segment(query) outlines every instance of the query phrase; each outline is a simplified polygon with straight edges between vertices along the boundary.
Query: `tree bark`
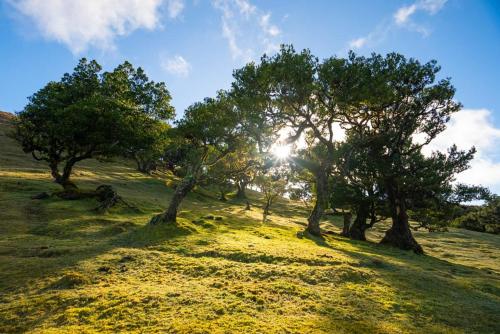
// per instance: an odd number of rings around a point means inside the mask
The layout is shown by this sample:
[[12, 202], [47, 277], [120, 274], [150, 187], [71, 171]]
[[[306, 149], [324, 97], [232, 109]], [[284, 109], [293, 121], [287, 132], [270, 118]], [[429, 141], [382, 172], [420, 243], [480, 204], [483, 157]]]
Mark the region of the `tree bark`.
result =
[[171, 200], [169, 206], [166, 211], [159, 215], [155, 216], [150, 220], [150, 224], [154, 225], [158, 224], [167, 223], [175, 223], [179, 206], [188, 193], [193, 189], [196, 183], [196, 178], [190, 175], [186, 177], [181, 181], [177, 187]]
[[390, 229], [386, 231], [386, 234], [380, 243], [394, 246], [404, 250], [412, 250], [418, 254], [423, 254], [423, 249], [414, 238], [411, 232], [409, 225], [406, 205], [404, 197], [400, 192], [397, 184], [394, 179], [388, 179], [386, 183], [387, 190], [390, 207], [392, 221], [392, 225]]
[[352, 215], [350, 212], [346, 212], [348, 213], [344, 213], [343, 218], [343, 229], [341, 235], [346, 236], [346, 237], [349, 236], [349, 231], [351, 223]]
[[236, 182], [237, 189], [236, 198], [241, 199], [245, 199], [247, 198], [246, 193], [246, 188], [247, 184], [248, 183], [239, 181], [240, 182]]
[[370, 208], [368, 203], [363, 202], [358, 205], [356, 212], [356, 217], [352, 225], [349, 230], [348, 234], [351, 239], [357, 240], [366, 241], [365, 231], [371, 226], [366, 223], [366, 219], [367, 220], [370, 214]]
[[308, 219], [308, 225], [306, 231], [313, 235], [317, 236], [321, 235], [320, 225], [320, 221], [323, 216], [324, 212], [328, 206], [328, 173], [320, 167], [315, 173], [316, 193], [316, 201], [312, 211]]
[[224, 201], [222, 202], [226, 202], [227, 201], [226, 194], [224, 191], [219, 191], [220, 195], [219, 200]]
[[70, 180], [70, 177], [74, 163], [70, 161], [66, 162], [65, 166], [64, 166], [62, 175], [59, 171], [58, 162], [54, 161], [49, 164], [51, 170], [51, 174], [55, 182], [63, 187], [64, 191], [69, 192], [76, 192], [78, 189], [76, 185]]

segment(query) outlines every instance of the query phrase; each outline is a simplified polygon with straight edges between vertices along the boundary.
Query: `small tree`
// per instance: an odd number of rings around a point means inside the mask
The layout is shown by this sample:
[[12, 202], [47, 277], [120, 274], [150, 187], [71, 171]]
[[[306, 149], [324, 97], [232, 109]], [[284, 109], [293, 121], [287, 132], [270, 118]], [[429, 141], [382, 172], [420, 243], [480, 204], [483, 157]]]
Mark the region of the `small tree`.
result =
[[172, 131], [172, 144], [185, 153], [180, 156], [181, 160], [177, 162], [184, 169], [183, 178], [177, 186], [169, 205], [166, 211], [152, 218], [150, 224], [171, 223], [176, 221], [179, 206], [188, 193], [194, 188], [196, 184], [208, 176], [208, 170], [224, 158], [235, 149], [238, 144], [241, 133], [238, 126], [240, 117], [231, 100], [226, 93], [221, 92], [216, 99], [207, 98], [202, 102], [195, 103], [187, 109], [183, 118], [176, 122], [176, 126]]
[[287, 182], [285, 178], [281, 175], [277, 174], [273, 175], [259, 174], [255, 179], [255, 183], [263, 195], [264, 196], [263, 219], [264, 223], [266, 221], [267, 217], [270, 213], [270, 209], [272, 205], [278, 197], [282, 196], [286, 191]]

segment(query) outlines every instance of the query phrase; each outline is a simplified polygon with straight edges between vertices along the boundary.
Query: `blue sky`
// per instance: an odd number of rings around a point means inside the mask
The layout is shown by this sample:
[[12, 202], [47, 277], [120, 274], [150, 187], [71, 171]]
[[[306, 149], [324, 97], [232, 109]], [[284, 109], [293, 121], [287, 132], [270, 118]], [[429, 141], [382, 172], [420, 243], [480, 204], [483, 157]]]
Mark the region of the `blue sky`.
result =
[[297, 49], [308, 48], [320, 58], [336, 55], [344, 56], [350, 48], [361, 54], [397, 52], [426, 61], [435, 58], [442, 67], [441, 76], [450, 78], [457, 89], [456, 99], [465, 106], [451, 121], [450, 128], [436, 140], [431, 149], [444, 149], [453, 142], [464, 148], [474, 145], [478, 148], [478, 154], [471, 170], [459, 176], [460, 181], [485, 184], [500, 193], [500, 59], [500, 1], [460, 0], [359, 1], [307, 0], [93, 0], [0, 0], [0, 111], [20, 111], [26, 103], [26, 98], [49, 81], [59, 79], [64, 72], [70, 71], [81, 57], [94, 58], [108, 70], [125, 60], [144, 68], [152, 79], [165, 82], [171, 92], [178, 116], [190, 104], [229, 86], [233, 69], [241, 66], [249, 60], [257, 60], [264, 52], [273, 53], [280, 43], [292, 43]]

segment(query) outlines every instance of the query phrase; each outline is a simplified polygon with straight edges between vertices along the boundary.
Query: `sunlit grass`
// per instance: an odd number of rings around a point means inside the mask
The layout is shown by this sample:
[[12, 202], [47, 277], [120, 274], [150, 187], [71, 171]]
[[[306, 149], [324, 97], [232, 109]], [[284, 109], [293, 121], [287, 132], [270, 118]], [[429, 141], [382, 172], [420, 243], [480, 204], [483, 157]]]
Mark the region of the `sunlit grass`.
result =
[[[244, 210], [244, 204], [233, 200], [226, 203], [218, 201], [216, 194], [198, 188], [182, 206], [177, 225], [153, 227], [147, 225], [149, 218], [165, 208], [173, 191], [166, 186], [168, 175], [146, 176], [135, 171], [132, 164], [118, 160], [110, 163], [86, 162], [77, 168], [75, 180], [81, 188], [92, 189], [103, 183], [112, 184], [127, 201], [141, 210], [134, 211], [121, 206], [102, 216], [92, 210], [97, 205], [93, 200], [63, 201], [59, 199], [31, 200], [30, 196], [39, 192], [56, 190], [44, 165], [33, 161], [7, 138], [0, 136], [0, 146], [5, 155], [0, 155], [0, 332], [61, 333], [171, 332], [178, 333], [441, 333], [500, 333], [498, 318], [500, 311], [500, 240], [498, 236], [456, 229], [448, 233], [417, 232], [416, 237], [423, 245], [428, 255], [424, 256], [376, 245], [386, 227], [382, 223], [367, 235], [372, 243], [352, 241], [334, 234], [318, 239], [303, 234], [307, 211], [297, 203], [282, 199], [273, 207], [268, 223], [261, 223], [260, 194], [251, 191], [252, 211]], [[322, 224], [326, 230], [339, 231], [341, 218], [334, 216]]]

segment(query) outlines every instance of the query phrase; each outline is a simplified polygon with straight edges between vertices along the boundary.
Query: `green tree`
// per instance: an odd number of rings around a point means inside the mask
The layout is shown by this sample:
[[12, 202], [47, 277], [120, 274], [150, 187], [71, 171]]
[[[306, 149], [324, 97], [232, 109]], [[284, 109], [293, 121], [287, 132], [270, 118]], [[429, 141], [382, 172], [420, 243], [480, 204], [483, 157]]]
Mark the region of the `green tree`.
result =
[[315, 203], [308, 220], [307, 231], [315, 235], [320, 235], [320, 221], [329, 204], [328, 177], [333, 167], [336, 137], [335, 128], [340, 109], [344, 109], [348, 102], [346, 98], [353, 90], [352, 78], [341, 71], [343, 60], [333, 59], [321, 62], [307, 50], [297, 53], [292, 46], [282, 46], [279, 53], [271, 57], [264, 55], [259, 64], [251, 63], [234, 72], [235, 81], [232, 88], [241, 96], [249, 96], [248, 100], [255, 99], [253, 109], [261, 115], [259, 120], [269, 122], [264, 124], [272, 126], [275, 132], [286, 127], [291, 133], [287, 142], [297, 141], [304, 133], [308, 135], [322, 154], [314, 154], [310, 156], [310, 160], [297, 161], [299, 166], [306, 169], [315, 177]]
[[270, 213], [270, 209], [272, 205], [278, 197], [283, 196], [286, 191], [287, 187], [287, 181], [284, 176], [280, 173], [275, 173], [271, 170], [266, 173], [260, 173], [256, 176], [255, 180], [255, 184], [260, 190], [264, 197], [263, 218], [263, 222], [266, 222], [267, 217]]
[[104, 94], [102, 77], [100, 76], [101, 66], [95, 61], [87, 61], [84, 57], [70, 74], [66, 73], [60, 81], [49, 83], [29, 98], [29, 102], [23, 110], [18, 115], [16, 126], [15, 137], [21, 144], [24, 151], [31, 154], [37, 160], [47, 162], [55, 182], [61, 185], [65, 191], [75, 192], [77, 188], [70, 178], [74, 165], [80, 161], [91, 158], [116, 155], [120, 153], [125, 139], [130, 133], [131, 127], [125, 116], [133, 112], [128, 105], [108, 94]]
[[174, 118], [175, 111], [171, 104], [171, 96], [164, 82], [157, 83], [149, 79], [141, 67], [136, 68], [130, 63], [126, 61], [111, 72], [104, 73], [103, 90], [107, 95], [115, 97], [135, 111], [133, 118], [133, 125], [131, 129], [134, 133], [128, 137], [128, 143], [124, 147], [123, 155], [136, 161], [137, 169], [142, 172], [148, 173], [155, 168], [165, 150], [168, 143], [168, 126], [165, 122]]
[[209, 175], [208, 169], [214, 166], [231, 152], [235, 150], [240, 141], [242, 130], [238, 127], [240, 116], [232, 101], [225, 92], [220, 92], [217, 98], [207, 98], [202, 102], [195, 103], [187, 109], [183, 118], [176, 122], [176, 127], [172, 129], [172, 144], [180, 151], [184, 152], [177, 163], [183, 167], [184, 175], [177, 187], [166, 211], [152, 218], [150, 224], [171, 223], [176, 221], [179, 206], [188, 193], [201, 181]]
[[354, 221], [350, 226], [345, 228], [344, 235], [356, 240], [366, 240], [365, 232], [381, 219], [378, 216], [384, 217], [385, 213], [384, 198], [384, 188], [380, 185], [376, 167], [373, 165], [366, 148], [359, 147], [348, 137], [346, 141], [338, 146], [338, 153], [335, 162], [336, 167], [330, 180], [331, 196], [330, 198], [332, 207], [337, 207], [348, 208], [350, 213], [356, 213]]
[[[345, 64], [358, 70], [358, 91], [363, 98], [353, 99], [349, 110], [341, 112], [343, 124], [348, 125], [350, 134], [369, 149], [368, 156], [379, 174], [388, 199], [392, 224], [381, 242], [405, 249], [411, 249], [418, 253], [424, 252], [412, 235], [408, 220], [408, 208], [412, 195], [438, 188], [453, 178], [454, 174], [465, 170], [474, 153], [474, 149], [464, 152], [452, 147], [447, 154], [435, 153], [429, 159], [423, 156], [420, 150], [444, 130], [451, 114], [460, 109], [460, 104], [453, 100], [455, 90], [448, 78], [436, 82], [436, 75], [441, 68], [433, 61], [423, 64], [414, 59], [407, 59], [400, 54], [392, 53], [386, 56], [374, 55], [368, 58], [356, 57], [352, 52]], [[418, 135], [421, 140], [415, 140]]]

